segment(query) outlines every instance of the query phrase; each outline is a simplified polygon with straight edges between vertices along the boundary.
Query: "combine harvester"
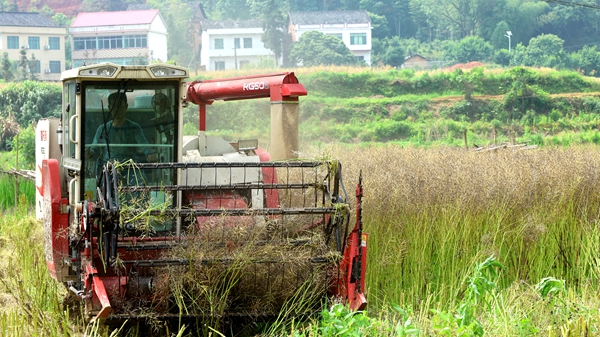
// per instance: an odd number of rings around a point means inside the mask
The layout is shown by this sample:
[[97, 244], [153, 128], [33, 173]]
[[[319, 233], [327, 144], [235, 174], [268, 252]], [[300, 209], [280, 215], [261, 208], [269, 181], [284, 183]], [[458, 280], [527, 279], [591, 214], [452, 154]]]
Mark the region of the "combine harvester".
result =
[[[61, 119], [44, 119], [39, 122], [36, 132], [37, 189], [36, 212], [45, 229], [45, 256], [50, 273], [80, 299], [87, 319], [118, 323], [130, 319], [210, 319], [214, 322], [277, 317], [283, 309], [296, 316], [320, 310], [327, 299], [342, 300], [354, 310], [365, 309], [365, 272], [367, 235], [362, 232], [361, 209], [362, 183], [357, 184], [355, 226], [351, 227], [349, 201], [343, 186], [340, 162], [291, 160], [298, 149], [298, 97], [308, 94], [293, 73], [285, 73], [186, 83], [187, 69], [171, 65], [123, 66], [105, 63], [65, 71], [62, 75], [63, 106]], [[206, 134], [206, 106], [217, 100], [239, 100], [271, 97], [271, 155], [259, 148], [257, 139], [231, 142]], [[197, 136], [184, 140], [182, 133], [183, 108], [190, 102], [199, 105], [199, 131]]]

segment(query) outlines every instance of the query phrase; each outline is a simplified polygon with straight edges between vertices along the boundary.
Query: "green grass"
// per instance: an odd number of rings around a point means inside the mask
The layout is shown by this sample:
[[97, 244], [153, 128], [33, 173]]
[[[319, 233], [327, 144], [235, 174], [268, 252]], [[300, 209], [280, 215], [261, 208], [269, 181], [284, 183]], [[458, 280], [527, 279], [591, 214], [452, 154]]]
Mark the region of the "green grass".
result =
[[[4, 210], [16, 206], [18, 202], [19, 195], [24, 197], [27, 203], [33, 205], [35, 200], [35, 183], [34, 181], [14, 176], [0, 173], [0, 210]], [[18, 188], [18, 194], [15, 194], [15, 188]]]

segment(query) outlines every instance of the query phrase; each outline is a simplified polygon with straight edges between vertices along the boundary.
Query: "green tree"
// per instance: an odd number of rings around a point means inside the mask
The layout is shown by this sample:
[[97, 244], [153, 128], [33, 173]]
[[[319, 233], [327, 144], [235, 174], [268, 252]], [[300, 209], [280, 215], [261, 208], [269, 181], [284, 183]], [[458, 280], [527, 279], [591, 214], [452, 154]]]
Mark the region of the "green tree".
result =
[[[543, 34], [555, 34], [565, 41], [569, 45], [597, 44], [597, 36], [600, 31], [600, 11], [580, 6], [566, 6], [562, 4], [549, 4], [549, 11], [540, 17], [540, 26], [537, 32]], [[593, 0], [580, 0], [572, 2], [593, 5], [598, 5], [597, 1]]]
[[564, 54], [563, 45], [564, 41], [557, 36], [552, 34], [543, 34], [531, 39], [526, 49], [522, 64], [526, 66], [547, 67], [555, 67], [561, 64]]
[[32, 53], [31, 58], [28, 62], [29, 76], [29, 80], [35, 81], [39, 80], [38, 79], [36, 72], [34, 71], [35, 69], [40, 70], [38, 66], [37, 65], [37, 61], [38, 61], [35, 56], [36, 55]]
[[390, 35], [390, 30], [388, 25], [388, 21], [386, 17], [382, 15], [378, 15], [374, 13], [368, 12], [371, 21], [372, 31], [372, 38], [384, 39]]
[[80, 6], [80, 11], [85, 12], [97, 12], [108, 11], [109, 5], [107, 2], [95, 0], [83, 0]]
[[301, 64], [305, 66], [330, 65], [352, 65], [356, 64], [356, 59], [350, 51], [340, 39], [334, 36], [328, 35], [315, 31], [310, 31], [303, 34], [297, 42], [293, 44], [290, 52], [289, 59], [292, 65]]
[[12, 71], [13, 67], [12, 63], [9, 58], [8, 52], [4, 52], [3, 55], [2, 59], [0, 62], [0, 68], [1, 74], [3, 79], [7, 82], [11, 81], [14, 77], [14, 75]]
[[511, 43], [515, 46], [520, 42], [524, 43], [528, 41], [535, 35], [537, 30], [541, 27], [542, 23], [541, 17], [549, 10], [549, 4], [543, 1], [535, 2], [524, 0], [515, 0], [507, 2], [506, 15], [506, 21], [509, 27], [516, 27], [512, 31]]
[[74, 18], [69, 17], [64, 14], [59, 12], [59, 13], [54, 14], [51, 18], [52, 21], [58, 25], [62, 27], [69, 27], [72, 22], [73, 22]]
[[[18, 143], [19, 163], [19, 167], [27, 169], [35, 169], [35, 127], [33, 123], [24, 128], [20, 128], [19, 132], [9, 141], [9, 145], [13, 152], [16, 150]], [[18, 137], [18, 142], [16, 141], [16, 137]]]
[[458, 62], [464, 63], [474, 61], [485, 61], [490, 60], [493, 54], [493, 48], [490, 43], [487, 42], [481, 38], [476, 36], [469, 36], [459, 41], [451, 50], [449, 56], [454, 60]]
[[28, 78], [29, 62], [27, 57], [25, 48], [23, 47], [22, 47], [19, 53], [20, 54], [19, 59], [17, 64], [20, 74], [20, 78], [21, 80], [25, 80]]
[[[458, 38], [462, 38], [480, 33], [483, 29], [483, 26], [491, 21], [495, 25], [495, 21], [490, 19], [494, 17], [497, 13], [501, 13], [504, 8], [505, 0], [411, 0], [411, 11], [416, 14], [418, 12], [425, 16], [425, 20], [430, 24], [428, 27], [440, 30], [450, 30], [451, 36]], [[490, 34], [492, 29], [487, 28]]]
[[210, 0], [202, 2], [207, 13], [210, 13], [210, 20], [249, 20], [255, 18], [255, 14], [252, 10], [251, 6], [254, 1], [250, 0]]
[[510, 64], [511, 56], [508, 50], [506, 49], [500, 49], [494, 53], [494, 63], [499, 64], [503, 66], [509, 66]]
[[55, 14], [53, 10], [52, 10], [46, 3], [39, 12], [43, 15], [49, 18], [52, 18]]
[[513, 44], [516, 41], [512, 41], [512, 35], [510, 40], [507, 37], [507, 31], [510, 31], [509, 25], [504, 21], [501, 21], [497, 23], [491, 38], [490, 42], [495, 49], [509, 48], [508, 47], [509, 40]]
[[382, 57], [382, 62], [386, 65], [388, 65], [396, 67], [400, 67], [404, 63], [405, 55], [403, 47], [401, 46], [401, 42], [398, 37], [394, 37], [385, 41], [386, 45], [385, 52]]
[[566, 63], [569, 68], [578, 70], [581, 73], [588, 76], [600, 76], [600, 54], [597, 50], [597, 46], [584, 46], [580, 51], [575, 52], [568, 55]]
[[256, 17], [260, 17], [263, 23], [264, 32], [261, 38], [261, 40], [268, 49], [272, 50], [275, 55], [275, 61], [277, 65], [283, 52], [283, 46], [284, 40], [287, 34], [285, 31], [287, 23], [287, 18], [283, 7], [281, 1], [273, 0], [253, 0], [251, 3], [251, 9]]

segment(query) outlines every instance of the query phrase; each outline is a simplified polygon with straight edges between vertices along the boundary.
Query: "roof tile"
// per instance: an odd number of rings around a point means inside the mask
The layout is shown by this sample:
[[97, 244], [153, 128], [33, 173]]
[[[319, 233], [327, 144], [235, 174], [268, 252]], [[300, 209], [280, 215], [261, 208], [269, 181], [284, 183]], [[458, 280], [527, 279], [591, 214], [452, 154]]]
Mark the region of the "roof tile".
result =
[[38, 27], [61, 27], [40, 13], [30, 12], [0, 12], [0, 26], [15, 26]]

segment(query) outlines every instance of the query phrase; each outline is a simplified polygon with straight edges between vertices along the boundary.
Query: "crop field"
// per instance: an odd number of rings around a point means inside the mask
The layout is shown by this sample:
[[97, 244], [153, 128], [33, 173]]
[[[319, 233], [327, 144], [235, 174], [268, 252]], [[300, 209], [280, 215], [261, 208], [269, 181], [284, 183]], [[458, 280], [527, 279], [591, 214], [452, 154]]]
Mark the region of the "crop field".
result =
[[[345, 187], [352, 204], [355, 185], [362, 170], [365, 195], [363, 203], [365, 231], [369, 233], [367, 283], [368, 309], [363, 314], [351, 315], [341, 306], [333, 306], [307, 322], [280, 322], [270, 333], [299, 336], [376, 336], [405, 335], [570, 336], [587, 336], [600, 334], [599, 288], [600, 270], [600, 152], [598, 146], [545, 147], [528, 150], [476, 151], [445, 147], [423, 149], [391, 146], [347, 147], [334, 146], [324, 149], [314, 149], [301, 153], [301, 157], [324, 157], [342, 161]], [[42, 231], [26, 198], [21, 196], [19, 205], [5, 210], [0, 218], [0, 302], [0, 336], [110, 336], [111, 332], [97, 325], [87, 327], [77, 320], [77, 310], [67, 310], [66, 291], [48, 276], [43, 255]], [[135, 328], [119, 330], [112, 335], [141, 336]], [[170, 331], [172, 335], [195, 336], [194, 330]], [[219, 336], [218, 327], [211, 327], [214, 336]], [[1, 180], [0, 191], [8, 183]]]

